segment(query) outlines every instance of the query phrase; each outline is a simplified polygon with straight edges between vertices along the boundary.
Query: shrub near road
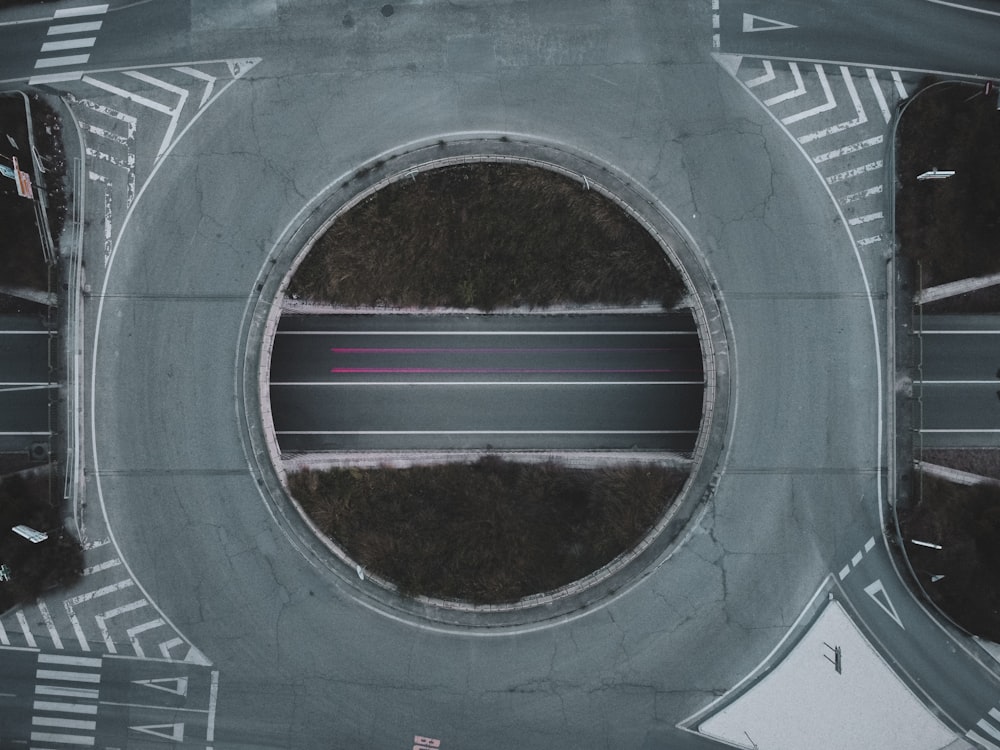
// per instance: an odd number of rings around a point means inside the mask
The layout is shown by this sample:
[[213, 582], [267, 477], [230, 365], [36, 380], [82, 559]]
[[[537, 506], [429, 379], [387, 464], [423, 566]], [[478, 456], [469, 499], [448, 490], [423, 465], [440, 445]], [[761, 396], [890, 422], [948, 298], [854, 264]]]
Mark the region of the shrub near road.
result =
[[552, 171], [520, 165], [479, 163], [427, 171], [395, 182], [372, 195], [337, 220], [306, 257], [288, 288], [292, 294], [345, 306], [434, 307], [475, 308], [486, 311], [504, 307], [585, 304], [631, 305], [651, 301], [672, 309], [684, 294], [683, 281], [655, 240], [639, 224], [603, 195]]
[[364, 568], [397, 584], [402, 593], [482, 603], [510, 602], [535, 593], [553, 590], [595, 571], [638, 543], [670, 506], [683, 485], [688, 473], [640, 464], [593, 470], [575, 470], [552, 464], [519, 464], [488, 456], [473, 464], [450, 464], [399, 469], [335, 469], [321, 472], [304, 471], [289, 475], [291, 491], [316, 524]]

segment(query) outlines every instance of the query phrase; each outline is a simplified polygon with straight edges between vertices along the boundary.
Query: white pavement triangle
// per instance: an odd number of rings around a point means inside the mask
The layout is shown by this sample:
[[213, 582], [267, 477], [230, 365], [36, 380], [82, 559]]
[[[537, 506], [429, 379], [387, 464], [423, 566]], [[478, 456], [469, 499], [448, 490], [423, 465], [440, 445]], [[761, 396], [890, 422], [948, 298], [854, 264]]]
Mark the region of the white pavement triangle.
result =
[[798, 28], [797, 26], [789, 23], [766, 18], [748, 13], [743, 13], [743, 33], [754, 32], [767, 31]]
[[903, 624], [888, 596], [880, 579], [876, 579], [873, 583], [865, 587], [865, 591], [883, 611], [885, 611], [901, 628], [905, 629]]
[[176, 742], [184, 742], [184, 723], [180, 723], [137, 726], [128, 727], [131, 731], [135, 731]]

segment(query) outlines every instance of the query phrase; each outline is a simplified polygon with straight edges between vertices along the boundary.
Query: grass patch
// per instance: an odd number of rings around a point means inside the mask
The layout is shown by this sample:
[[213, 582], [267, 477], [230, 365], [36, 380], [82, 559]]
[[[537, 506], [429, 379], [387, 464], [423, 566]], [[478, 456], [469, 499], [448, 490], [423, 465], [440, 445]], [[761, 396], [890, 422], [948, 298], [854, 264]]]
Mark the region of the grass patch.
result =
[[[937, 86], [914, 98], [907, 107], [899, 123], [897, 176], [900, 184], [896, 200], [896, 228], [901, 254], [921, 264], [924, 287], [1000, 272], [997, 237], [1000, 232], [1000, 171], [994, 167], [1000, 162], [1000, 113], [996, 108], [996, 97], [977, 94], [977, 87], [956, 84]], [[957, 172], [949, 179], [917, 181], [918, 175], [933, 168]], [[931, 83], [933, 78], [923, 80], [924, 85]]]
[[688, 472], [638, 464], [593, 470], [571, 469], [553, 463], [519, 464], [491, 456], [472, 464], [449, 464], [398, 469], [366, 469], [352, 468], [297, 472], [289, 476], [290, 490], [319, 528], [366, 569], [397, 584], [402, 593], [482, 603], [512, 602], [531, 594], [553, 590], [597, 570], [639, 542], [676, 499]]
[[[48, 480], [45, 476], [27, 480], [19, 476], [6, 477], [0, 485], [0, 563], [6, 564], [12, 572], [12, 580], [0, 583], [0, 612], [22, 603], [33, 601], [46, 591], [55, 587], [69, 585], [79, 580], [83, 569], [83, 553], [79, 542], [62, 530], [62, 517], [58, 505], [48, 502]], [[50, 534], [47, 540], [34, 544], [9, 530], [20, 523]]]
[[552, 171], [521, 165], [479, 163], [427, 171], [398, 181], [372, 195], [336, 221], [306, 257], [289, 286], [289, 293], [309, 299], [347, 306], [434, 307], [474, 308], [487, 311], [508, 307], [544, 307], [562, 304], [630, 305], [653, 301], [672, 309], [685, 293], [683, 281], [660, 247], [642, 226], [601, 194]]
[[[900, 521], [910, 560], [928, 594], [941, 609], [970, 632], [995, 642], [1000, 642], [1000, 590], [996, 585], [1000, 572], [1000, 486], [985, 484], [968, 487], [924, 474], [922, 478], [923, 492], [915, 506], [900, 514]], [[908, 544], [912, 538], [941, 545], [944, 549], [936, 550]], [[929, 580], [932, 575], [944, 575], [943, 579], [933, 583]]]

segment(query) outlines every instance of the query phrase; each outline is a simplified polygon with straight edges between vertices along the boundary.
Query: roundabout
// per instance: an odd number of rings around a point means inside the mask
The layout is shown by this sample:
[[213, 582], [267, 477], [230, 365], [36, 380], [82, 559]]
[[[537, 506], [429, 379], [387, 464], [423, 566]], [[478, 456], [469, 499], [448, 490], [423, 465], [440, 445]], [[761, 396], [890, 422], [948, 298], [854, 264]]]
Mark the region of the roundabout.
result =
[[[87, 259], [95, 296], [88, 303], [88, 514], [100, 509], [119, 551], [175, 630], [219, 671], [214, 747], [405, 747], [431, 737], [440, 747], [641, 748], [716, 746], [684, 722], [763, 668], [828, 591], [878, 644], [893, 643], [896, 625], [867, 590], [875, 576], [909, 635], [921, 627], [923, 614], [885, 570], [887, 551], [877, 542], [884, 496], [881, 345], [886, 284], [884, 258], [859, 252], [841, 210], [801, 151], [689, 31], [704, 22], [702, 9], [636, 7], [610, 25], [600, 4], [581, 6], [576, 36], [538, 10], [529, 21], [488, 7], [458, 11], [432, 2], [343, 26], [345, 34], [371, 34], [366, 54], [306, 41], [299, 55], [262, 43], [261, 60], [150, 166], [105, 270], [97, 253]], [[357, 572], [356, 561], [319, 537], [289, 501], [280, 439], [270, 433], [266, 370], [285, 306], [282, 292], [295, 257], [337, 212], [386, 181], [443, 158], [468, 159], [491, 155], [552, 165], [618, 200], [689, 272], [706, 381], [696, 466], [680, 501], [628, 561], [578, 590], [522, 606], [454, 606], [400, 595]], [[464, 13], [471, 14], [499, 40], [485, 59]], [[432, 31], [448, 38], [445, 58], [434, 43], [401, 45]], [[545, 30], [562, 42], [551, 48], [518, 43]]]

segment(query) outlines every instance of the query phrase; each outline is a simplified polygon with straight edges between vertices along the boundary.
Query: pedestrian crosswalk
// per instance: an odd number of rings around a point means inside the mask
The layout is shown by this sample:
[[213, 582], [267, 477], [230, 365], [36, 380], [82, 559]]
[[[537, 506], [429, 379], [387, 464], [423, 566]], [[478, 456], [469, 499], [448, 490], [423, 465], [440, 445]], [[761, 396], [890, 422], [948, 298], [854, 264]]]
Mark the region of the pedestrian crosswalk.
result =
[[840, 207], [857, 246], [870, 252], [891, 252], [885, 243], [890, 234], [885, 213], [886, 154], [891, 145], [890, 123], [897, 104], [907, 97], [916, 81], [905, 80], [899, 71], [833, 64], [750, 58], [737, 55], [717, 54], [716, 59], [778, 122], [811, 161]]
[[0, 618], [0, 645], [88, 653], [118, 654], [141, 658], [151, 658], [205, 665], [210, 663], [200, 652], [178, 634], [136, 584], [108, 539], [85, 544], [85, 554], [88, 560], [81, 584], [61, 593], [62, 599], [38, 600], [33, 604], [20, 607]]
[[73, 69], [86, 64], [90, 57], [90, 52], [97, 40], [96, 34], [104, 23], [99, 17], [107, 13], [109, 5], [105, 3], [91, 5], [63, 8], [55, 11], [52, 24], [48, 28], [45, 42], [41, 46], [39, 58], [35, 61], [34, 70], [55, 72], [37, 72], [29, 78], [29, 85], [35, 85], [78, 80], [83, 76], [82, 71]]
[[32, 706], [30, 739], [33, 748], [70, 745], [79, 746], [94, 746], [96, 729], [102, 660], [97, 658], [47, 653], [38, 653], [35, 677], [35, 696]]
[[978, 721], [975, 727], [966, 732], [966, 737], [973, 743], [984, 750], [1000, 750], [1000, 709], [994, 707], [989, 710], [987, 715]]

